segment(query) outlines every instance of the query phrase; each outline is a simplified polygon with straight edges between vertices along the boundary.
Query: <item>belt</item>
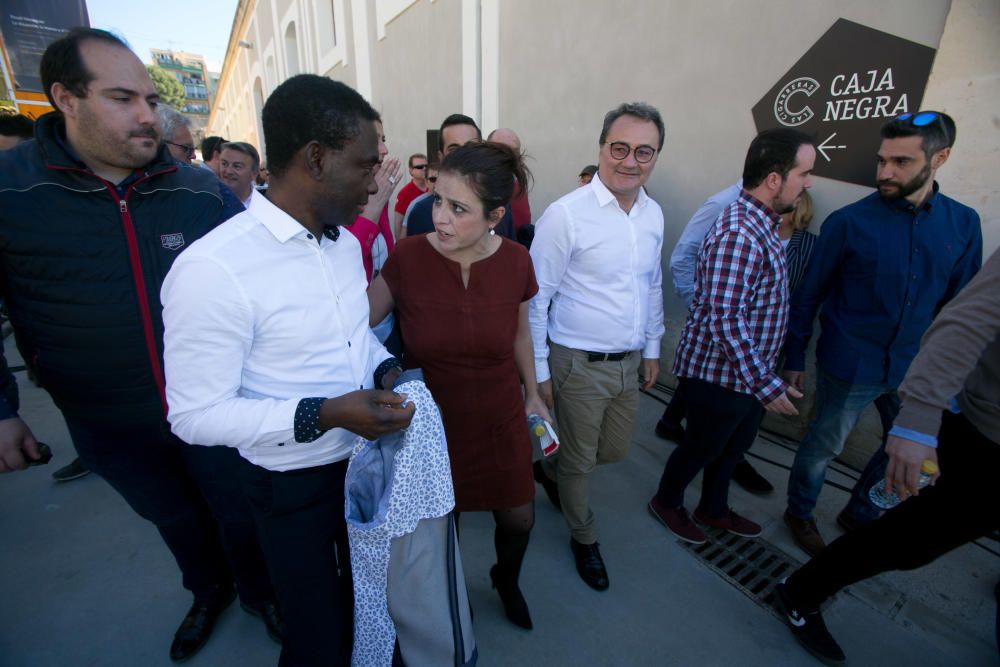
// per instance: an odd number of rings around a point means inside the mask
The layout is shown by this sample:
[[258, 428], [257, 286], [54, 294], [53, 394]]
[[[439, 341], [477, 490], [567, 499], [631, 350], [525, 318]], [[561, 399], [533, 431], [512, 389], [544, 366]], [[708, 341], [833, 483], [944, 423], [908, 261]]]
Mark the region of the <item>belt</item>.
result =
[[631, 353], [631, 351], [612, 353], [589, 352], [586, 352], [588, 358], [588, 362], [615, 361], [619, 361], [628, 357]]

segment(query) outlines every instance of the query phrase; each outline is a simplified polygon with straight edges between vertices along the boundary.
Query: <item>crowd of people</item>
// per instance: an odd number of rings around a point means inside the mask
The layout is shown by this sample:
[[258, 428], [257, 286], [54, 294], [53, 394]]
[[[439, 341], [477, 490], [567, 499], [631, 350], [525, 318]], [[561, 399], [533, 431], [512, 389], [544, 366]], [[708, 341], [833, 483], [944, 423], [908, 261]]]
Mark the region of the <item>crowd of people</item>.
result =
[[[116, 37], [99, 29], [74, 29], [47, 47], [40, 76], [54, 111], [32, 123], [0, 117], [0, 288], [24, 361], [64, 415], [82, 473], [93, 470], [159, 531], [194, 599], [170, 645], [171, 660], [189, 659], [207, 642], [217, 618], [236, 598], [281, 647], [280, 665], [349, 664], [357, 622], [345, 515], [345, 476], [357, 437], [373, 440], [407, 429], [417, 407], [392, 388], [403, 372], [418, 368], [441, 413], [451, 467], [456, 512], [492, 512], [496, 561], [489, 574], [509, 621], [529, 631], [534, 625], [519, 579], [533, 524], [536, 483], [564, 517], [576, 568], [583, 583], [600, 592], [611, 586], [590, 498], [594, 469], [627, 456], [641, 394], [658, 382], [664, 326], [664, 215], [646, 189], [664, 145], [667, 130], [658, 110], [645, 103], [623, 103], [603, 116], [597, 163], [580, 171], [578, 187], [551, 203], [534, 223], [527, 196], [532, 182], [516, 132], [502, 127], [484, 138], [473, 118], [453, 113], [440, 124], [438, 155], [411, 154], [406, 163], [409, 181], [397, 192], [403, 165], [389, 154], [381, 116], [348, 85], [313, 75], [295, 75], [274, 89], [261, 113], [267, 169], [253, 144], [210, 136], [201, 142], [201, 165], [187, 118], [162, 105], [142, 62]], [[675, 292], [689, 308], [670, 369], [679, 382], [655, 434], [676, 441], [647, 509], [678, 540], [703, 544], [706, 526], [753, 538], [763, 529], [729, 505], [731, 480], [759, 494], [775, 487], [745, 460], [765, 413], [796, 415], [805, 388], [806, 352], [819, 313], [815, 414], [792, 466], [784, 522], [811, 560], [779, 586], [776, 595], [796, 638], [825, 662], [845, 660], [819, 613], [820, 603], [845, 586], [889, 569], [913, 569], [997, 527], [996, 513], [969, 511], [990, 504], [988, 478], [1000, 462], [1000, 257], [982, 264], [982, 234], [977, 213], [940, 192], [934, 175], [949, 159], [957, 127], [946, 113], [925, 111], [897, 116], [883, 125], [876, 167], [876, 192], [829, 215], [817, 236], [809, 232], [815, 140], [791, 128], [764, 130], [749, 145], [739, 182], [710, 197], [692, 217], [668, 259]], [[837, 520], [846, 534], [826, 545], [813, 516], [828, 466], [869, 403], [881, 415], [885, 436]], [[17, 383], [0, 356], [0, 472], [18, 471], [41, 456], [30, 427], [19, 417]], [[534, 454], [527, 424], [532, 414], [556, 425], [561, 447], [552, 457]], [[905, 502], [884, 514], [868, 499], [868, 489], [882, 477]], [[940, 464], [940, 479], [922, 490], [917, 481], [925, 459]], [[701, 472], [701, 499], [689, 514], [684, 491]]]

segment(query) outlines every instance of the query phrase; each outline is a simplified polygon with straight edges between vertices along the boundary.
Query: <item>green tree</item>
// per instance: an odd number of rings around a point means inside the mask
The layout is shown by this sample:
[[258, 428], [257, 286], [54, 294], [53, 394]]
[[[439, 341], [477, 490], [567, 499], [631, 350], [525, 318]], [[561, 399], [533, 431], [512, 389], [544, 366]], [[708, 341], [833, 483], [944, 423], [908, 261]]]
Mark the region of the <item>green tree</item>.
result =
[[185, 92], [181, 83], [173, 76], [162, 68], [155, 66], [147, 65], [146, 68], [159, 95], [161, 102], [165, 103], [178, 110], [183, 110], [185, 102]]

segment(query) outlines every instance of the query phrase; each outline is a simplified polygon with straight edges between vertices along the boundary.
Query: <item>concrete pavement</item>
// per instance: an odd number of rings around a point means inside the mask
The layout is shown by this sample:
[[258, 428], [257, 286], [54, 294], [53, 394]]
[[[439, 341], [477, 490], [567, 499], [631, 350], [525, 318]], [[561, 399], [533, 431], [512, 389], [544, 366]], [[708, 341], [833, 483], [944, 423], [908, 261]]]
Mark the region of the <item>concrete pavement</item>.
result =
[[[521, 582], [536, 628], [530, 633], [508, 624], [487, 576], [492, 562], [492, 518], [486, 512], [462, 516], [462, 549], [482, 666], [531, 665], [651, 666], [656, 665], [815, 665], [775, 615], [723, 580], [671, 537], [644, 509], [672, 446], [651, 434], [663, 406], [650, 396], [643, 396], [632, 451], [623, 463], [598, 469], [592, 484], [593, 502], [612, 586], [605, 593], [592, 592], [576, 575], [563, 521], [538, 488], [536, 522]], [[65, 484], [54, 483], [49, 474], [75, 457], [62, 419], [45, 393], [31, 386], [21, 371], [22, 416], [56, 454], [50, 464], [0, 478], [0, 664], [5, 667], [170, 665], [168, 649], [174, 630], [191, 603], [174, 562], [152, 525], [137, 517], [104, 481], [93, 475]], [[996, 665], [993, 588], [1000, 573], [1000, 558], [974, 545], [966, 545], [917, 573], [890, 573], [852, 587], [835, 598], [825, 612], [827, 623], [853, 664], [948, 665]], [[224, 613], [210, 642], [188, 665], [262, 667], [277, 664], [278, 648], [266, 637], [262, 624], [234, 605]], [[778, 487], [775, 496], [760, 499], [733, 488], [732, 506], [765, 526], [764, 539], [798, 560], [806, 558], [792, 543], [781, 521], [787, 472], [775, 465], [757, 462], [758, 469]], [[828, 486], [821, 500], [819, 527], [829, 539], [839, 534], [833, 519], [846, 500], [846, 493]], [[794, 454], [780, 444], [760, 439], [752, 451], [778, 463], [789, 465]], [[11, 365], [21, 363], [9, 337], [5, 346]], [[687, 493], [690, 507], [697, 500], [697, 483]], [[850, 477], [834, 473], [831, 478], [849, 487]]]

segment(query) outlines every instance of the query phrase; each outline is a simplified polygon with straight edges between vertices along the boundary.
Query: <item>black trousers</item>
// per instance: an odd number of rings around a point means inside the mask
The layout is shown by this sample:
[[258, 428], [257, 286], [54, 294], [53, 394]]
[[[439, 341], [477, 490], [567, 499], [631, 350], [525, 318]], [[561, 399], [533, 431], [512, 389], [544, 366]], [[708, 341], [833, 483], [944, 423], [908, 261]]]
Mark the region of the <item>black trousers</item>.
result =
[[285, 631], [279, 665], [285, 667], [348, 665], [350, 660], [353, 626], [353, 593], [345, 513], [344, 483], [348, 460], [311, 468], [284, 472], [271, 471], [242, 460], [240, 476], [251, 506], [284, 621]]
[[155, 524], [182, 571], [183, 586], [194, 593], [196, 598], [206, 596], [217, 586], [235, 583], [241, 599], [247, 606], [258, 607], [275, 599], [247, 501], [240, 486], [236, 472], [241, 458], [236, 450], [228, 447], [205, 447], [186, 444], [171, 434], [166, 423], [141, 427], [122, 428], [100, 427], [67, 416], [66, 422], [79, 457], [88, 468], [106, 480], [128, 503], [136, 513]]
[[813, 609], [842, 588], [885, 571], [915, 569], [966, 543], [984, 535], [1000, 526], [1000, 509], [996, 501], [995, 486], [997, 472], [1000, 468], [1000, 443], [990, 441], [963, 416], [945, 412], [939, 436], [938, 454], [941, 476], [935, 486], [927, 488], [884, 514], [881, 518], [839, 538], [790, 577], [787, 582], [788, 593], [796, 604]]
[[734, 468], [753, 443], [764, 411], [759, 401], [751, 395], [739, 393], [699, 379], [679, 378], [679, 391], [683, 392], [687, 426], [683, 440], [667, 460], [660, 482], [656, 498], [667, 507], [683, 506], [685, 489], [698, 473], [704, 469], [701, 498], [697, 509], [711, 518], [724, 516], [728, 510], [728, 490]]

